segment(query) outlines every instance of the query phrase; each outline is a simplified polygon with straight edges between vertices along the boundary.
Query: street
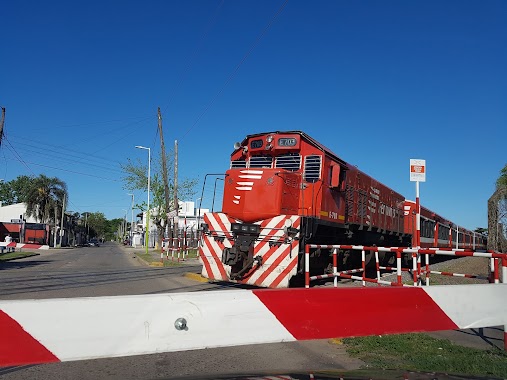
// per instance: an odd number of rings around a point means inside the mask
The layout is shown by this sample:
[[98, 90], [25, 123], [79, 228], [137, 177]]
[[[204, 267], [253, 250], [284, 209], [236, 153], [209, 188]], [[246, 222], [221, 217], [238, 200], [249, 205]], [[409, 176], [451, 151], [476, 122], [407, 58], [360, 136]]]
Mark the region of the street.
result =
[[32, 299], [104, 296], [146, 294], [171, 291], [195, 291], [210, 288], [209, 284], [198, 283], [187, 279], [182, 276], [184, 272], [199, 268], [186, 266], [163, 268], [147, 267], [123, 250], [121, 246], [113, 243], [107, 243], [98, 247], [87, 247], [46, 251], [41, 251], [39, 256], [35, 256], [20, 260], [6, 262], [1, 264], [2, 284], [0, 291], [0, 299]]
[[[361, 363], [348, 357], [343, 347], [326, 341], [313, 341], [232, 347], [116, 358], [5, 368], [0, 368], [0, 379], [25, 379], [29, 378], [46, 379], [148, 379], [190, 376], [214, 376], [243, 373], [255, 374], [334, 369], [357, 369]], [[227, 290], [231, 287], [193, 281], [183, 276], [186, 271], [199, 271], [199, 266], [187, 265], [160, 268], [147, 266], [141, 263], [127, 250], [114, 243], [107, 243], [98, 247], [89, 247], [44, 251], [38, 256], [1, 263], [0, 268], [2, 283], [0, 298], [5, 300], [108, 296], [215, 290]]]

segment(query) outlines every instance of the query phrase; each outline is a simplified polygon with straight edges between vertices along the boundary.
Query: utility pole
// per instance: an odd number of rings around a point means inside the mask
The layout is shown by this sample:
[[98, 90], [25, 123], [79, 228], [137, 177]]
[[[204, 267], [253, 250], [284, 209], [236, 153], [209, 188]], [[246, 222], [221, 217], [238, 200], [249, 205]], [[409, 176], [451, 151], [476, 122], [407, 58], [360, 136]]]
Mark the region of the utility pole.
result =
[[178, 213], [179, 215], [178, 193], [178, 143], [176, 139], [175, 141], [174, 156], [174, 202], [176, 214], [176, 219], [175, 217], [176, 222], [174, 224], [175, 237], [178, 238], [179, 226]]
[[163, 177], [165, 196], [165, 205], [166, 203], [165, 212], [165, 219], [166, 221], [165, 226], [169, 226], [169, 218], [168, 214], [170, 210], [169, 197], [169, 188], [167, 172], [167, 168], [165, 148], [163, 133], [162, 126], [162, 118], [161, 114], [160, 107], [158, 107], [158, 127], [160, 136], [161, 148], [162, 161]]
[[60, 233], [60, 247], [62, 246], [64, 222], [65, 209], [66, 195], [64, 194], [62, 206], [61, 224]]
[[1, 145], [1, 144], [3, 136], [4, 123], [5, 117], [5, 110], [7, 110], [3, 107], [1, 107], [1, 111], [0, 128], [0, 147]]

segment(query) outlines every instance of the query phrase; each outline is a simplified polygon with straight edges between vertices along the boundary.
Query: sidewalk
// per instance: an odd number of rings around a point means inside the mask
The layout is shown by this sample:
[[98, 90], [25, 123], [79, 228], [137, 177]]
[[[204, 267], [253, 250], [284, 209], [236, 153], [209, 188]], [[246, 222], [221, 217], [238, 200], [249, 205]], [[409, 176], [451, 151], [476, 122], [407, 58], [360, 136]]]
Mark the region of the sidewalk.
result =
[[183, 252], [181, 251], [178, 259], [178, 253], [174, 251], [174, 257], [170, 252], [168, 256], [165, 251], [161, 254], [160, 249], [149, 248], [147, 253], [145, 247], [140, 247], [122, 246], [125, 252], [136, 257], [141, 262], [146, 265], [158, 267], [171, 266], [192, 266], [201, 265], [197, 256], [197, 251], [194, 249], [188, 250], [188, 255], [183, 258]]

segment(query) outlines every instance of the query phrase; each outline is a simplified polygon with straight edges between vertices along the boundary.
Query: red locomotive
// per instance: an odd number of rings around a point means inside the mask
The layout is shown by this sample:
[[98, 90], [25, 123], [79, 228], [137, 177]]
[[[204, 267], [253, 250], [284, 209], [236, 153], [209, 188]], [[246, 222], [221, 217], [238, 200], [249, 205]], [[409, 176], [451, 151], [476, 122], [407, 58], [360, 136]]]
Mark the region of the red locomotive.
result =
[[[229, 281], [265, 287], [286, 287], [296, 283], [304, 267], [304, 244], [354, 244], [372, 246], [412, 246], [415, 229], [415, 204], [340, 158], [329, 149], [301, 131], [263, 133], [248, 135], [241, 143], [237, 143], [231, 157], [230, 169], [225, 173], [222, 211], [204, 214], [202, 241], [199, 251], [203, 266], [202, 273], [204, 277], [220, 281]], [[456, 225], [422, 207], [421, 216], [421, 247], [451, 247], [456, 244]], [[318, 274], [331, 270], [331, 257], [327, 251], [314, 250], [311, 255], [311, 269]], [[484, 248], [484, 236], [459, 228], [459, 248]], [[357, 253], [342, 251], [340, 255], [340, 267], [357, 267]], [[385, 261], [390, 257], [380, 257]]]

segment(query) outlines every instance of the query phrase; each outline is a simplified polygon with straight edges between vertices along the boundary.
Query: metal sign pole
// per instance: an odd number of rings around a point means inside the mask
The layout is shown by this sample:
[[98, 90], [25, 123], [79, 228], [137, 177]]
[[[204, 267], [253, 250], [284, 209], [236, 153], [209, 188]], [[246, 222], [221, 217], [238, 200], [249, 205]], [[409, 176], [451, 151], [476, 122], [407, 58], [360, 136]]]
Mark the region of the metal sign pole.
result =
[[410, 159], [410, 181], [416, 182], [416, 229], [415, 234], [414, 245], [419, 249], [421, 245], [420, 226], [420, 216], [421, 210], [420, 203], [419, 186], [419, 182], [425, 182], [426, 178], [426, 164], [425, 160], [417, 159]]

